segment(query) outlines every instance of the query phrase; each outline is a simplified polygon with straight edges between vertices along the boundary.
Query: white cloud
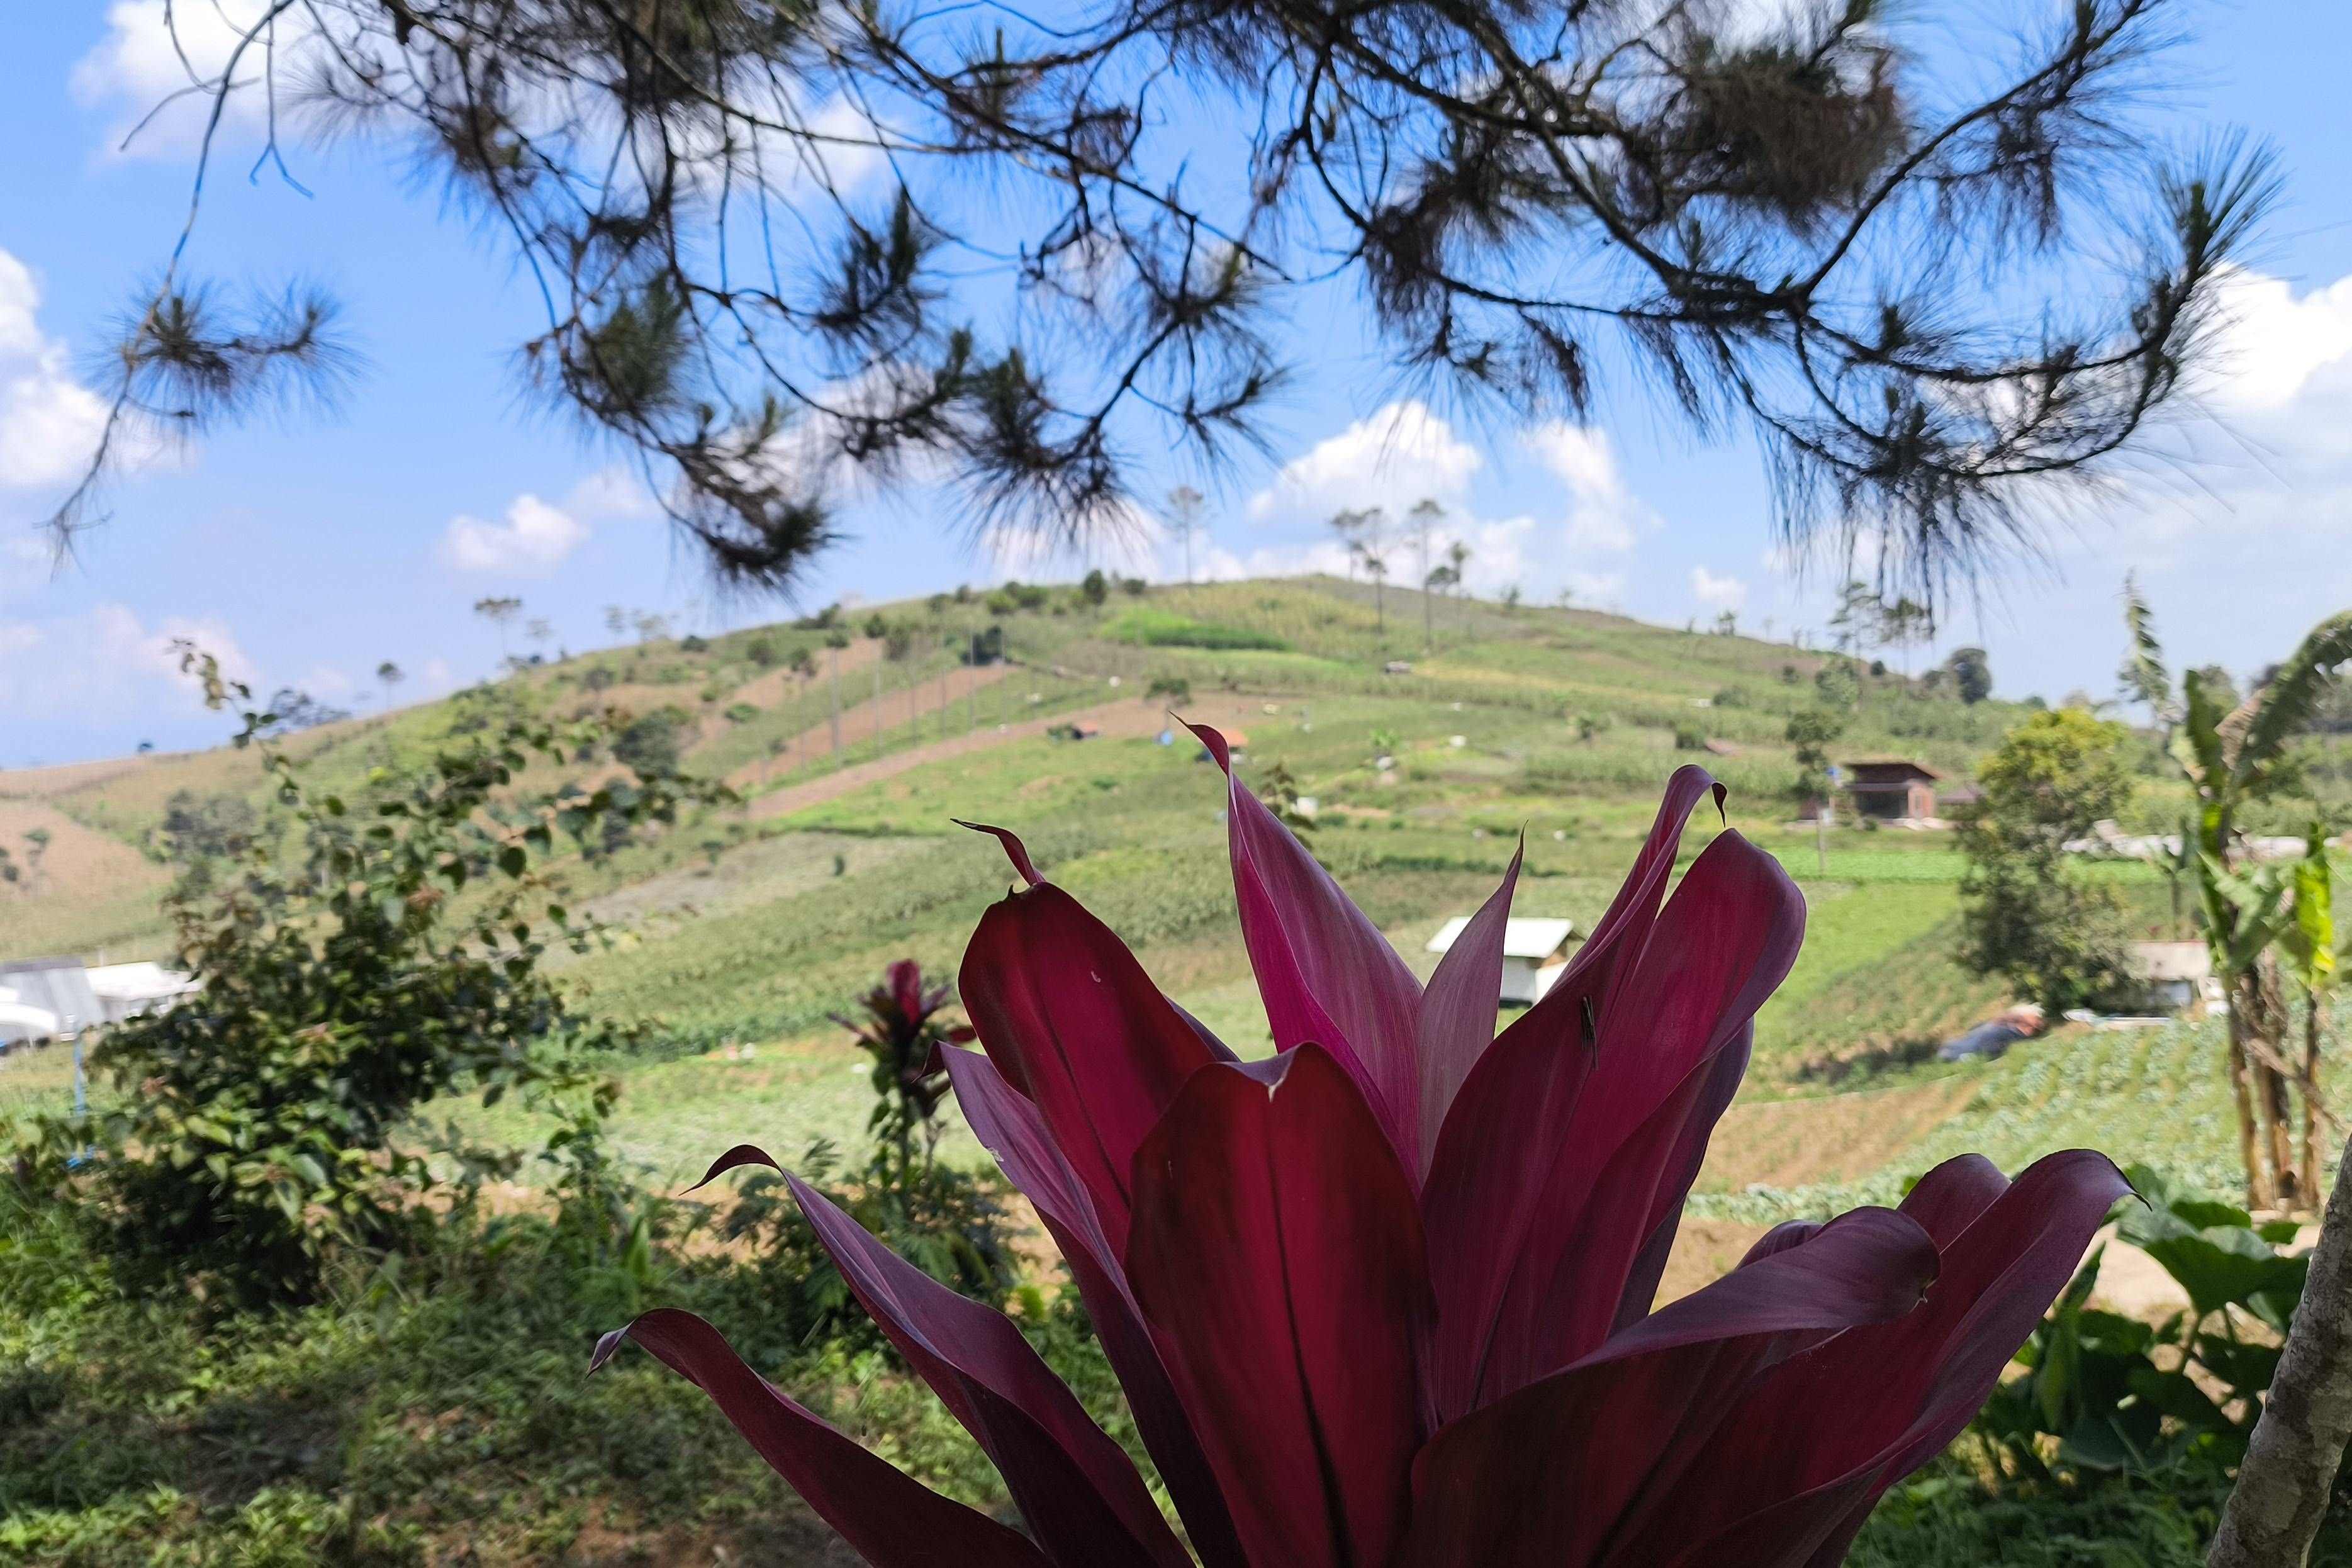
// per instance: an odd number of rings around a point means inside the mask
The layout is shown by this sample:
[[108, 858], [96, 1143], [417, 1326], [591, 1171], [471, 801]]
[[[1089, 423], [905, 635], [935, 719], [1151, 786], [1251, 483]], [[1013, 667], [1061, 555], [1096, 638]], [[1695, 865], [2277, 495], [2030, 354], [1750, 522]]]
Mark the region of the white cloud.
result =
[[595, 472], [575, 484], [562, 502], [562, 509], [577, 518], [590, 521], [642, 520], [658, 515], [658, 503], [635, 469], [616, 463]]
[[185, 712], [201, 710], [201, 688], [191, 675], [183, 673], [176, 644], [184, 640], [218, 659], [224, 676], [260, 689], [258, 668], [227, 625], [215, 617], [167, 616], [150, 626], [124, 604], [109, 602], [79, 614], [37, 621], [0, 622], [0, 710], [31, 720], [156, 708], [159, 704]]
[[2224, 295], [2230, 320], [2222, 337], [2222, 356], [2212, 396], [2223, 410], [2239, 413], [2277, 411], [2289, 405], [2321, 372], [2352, 359], [2352, 276], [2298, 296], [2286, 280], [2234, 268]]
[[1285, 466], [1268, 486], [1251, 498], [1245, 510], [1255, 521], [1304, 517], [1319, 519], [1344, 509], [1382, 507], [1397, 519], [1423, 497], [1450, 501], [1460, 499], [1485, 461], [1482, 453], [1456, 435], [1449, 423], [1415, 399], [1388, 404]]
[[1522, 435], [1522, 445], [1566, 485], [1568, 503], [1565, 542], [1571, 550], [1620, 553], [1633, 550], [1640, 535], [1658, 526], [1654, 512], [1628, 490], [1606, 433], [1596, 428], [1555, 421], [1537, 426]]
[[0, 249], [0, 489], [33, 489], [52, 488], [74, 480], [89, 459], [106, 418], [102, 400], [72, 375], [65, 344], [44, 334], [38, 323], [39, 289], [30, 270], [14, 256]]
[[457, 679], [453, 668], [446, 658], [436, 657], [426, 660], [420, 672], [425, 691], [438, 695], [455, 689]]
[[0, 534], [0, 605], [29, 594], [49, 580], [52, 574], [51, 547], [45, 539], [29, 531]]
[[276, 50], [275, 68], [282, 80], [316, 36], [308, 6], [284, 7], [263, 37], [238, 55], [238, 44], [271, 9], [266, 0], [179, 0], [167, 7], [166, 0], [117, 0], [105, 10], [106, 35], [75, 65], [68, 82], [73, 94], [81, 104], [117, 111], [106, 136], [106, 147], [131, 155], [181, 155], [199, 146], [212, 105], [210, 93], [188, 91], [192, 84], [217, 82], [235, 58], [236, 84], [223, 112], [223, 125], [241, 133], [263, 124], [269, 110], [262, 82], [270, 47]]
[[[1181, 573], [1167, 574], [1162, 562], [1163, 531], [1158, 521], [1141, 508], [1123, 504], [1118, 514], [1097, 524], [1083, 549], [1074, 549], [1054, 535], [1019, 530], [1002, 530], [984, 536], [980, 546], [993, 582], [1057, 577], [1098, 569], [1114, 575], [1157, 579]], [[1195, 546], [1195, 568], [1198, 575], [1202, 551]]]
[[359, 691], [358, 684], [340, 668], [321, 663], [313, 666], [294, 686], [317, 700], [340, 704], [347, 704]]
[[1714, 609], [1737, 611], [1745, 605], [1748, 591], [1748, 584], [1737, 577], [1717, 574], [1703, 565], [1693, 566], [1690, 575], [1691, 591], [1700, 603]]
[[444, 533], [440, 553], [445, 563], [460, 572], [521, 576], [542, 576], [562, 563], [588, 536], [588, 527], [571, 513], [527, 492], [516, 498], [501, 521], [488, 521], [464, 513], [452, 519]]

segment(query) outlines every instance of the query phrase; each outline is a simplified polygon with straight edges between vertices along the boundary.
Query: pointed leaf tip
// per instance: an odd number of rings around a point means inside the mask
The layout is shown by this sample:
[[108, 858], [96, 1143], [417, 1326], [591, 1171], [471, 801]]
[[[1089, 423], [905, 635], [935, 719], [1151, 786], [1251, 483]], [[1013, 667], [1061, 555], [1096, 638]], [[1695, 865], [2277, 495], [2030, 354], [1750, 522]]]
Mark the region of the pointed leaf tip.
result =
[[698, 1190], [722, 1174], [743, 1166], [756, 1164], [782, 1173], [783, 1168], [762, 1149], [749, 1143], [741, 1143], [732, 1147], [717, 1158], [698, 1181], [685, 1191], [689, 1193]]
[[1211, 726], [1193, 723], [1180, 717], [1179, 721], [1207, 748], [1221, 769], [1230, 776], [1232, 769], [1230, 745], [1221, 731]]
[[601, 1370], [610, 1361], [628, 1337], [630, 1329], [625, 1326], [606, 1332], [600, 1336], [593, 1352], [588, 1372], [591, 1376]]
[[957, 826], [997, 837], [1019, 876], [1031, 887], [1042, 885], [1045, 879], [1038, 871], [1020, 837], [1010, 830], [989, 825], [961, 819], [950, 818]]

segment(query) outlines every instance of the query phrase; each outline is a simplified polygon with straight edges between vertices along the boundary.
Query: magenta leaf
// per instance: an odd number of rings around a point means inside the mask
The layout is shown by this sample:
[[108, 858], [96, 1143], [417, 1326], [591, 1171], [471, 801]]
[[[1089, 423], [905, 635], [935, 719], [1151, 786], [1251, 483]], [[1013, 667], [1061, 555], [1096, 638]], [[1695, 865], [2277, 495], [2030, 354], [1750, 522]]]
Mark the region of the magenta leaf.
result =
[[1058, 1568], [1025, 1538], [986, 1516], [923, 1487], [773, 1387], [741, 1361], [715, 1328], [689, 1312], [657, 1308], [602, 1339], [591, 1366], [602, 1366], [625, 1340], [634, 1341], [706, 1392], [751, 1447], [870, 1563], [888, 1568]]
[[[1854, 1329], [1783, 1363], [1753, 1384], [1727, 1415], [1708, 1448], [1644, 1535], [1656, 1562], [1673, 1559], [1666, 1545], [1744, 1539], [1756, 1515], [1779, 1508], [1783, 1523], [1827, 1510], [1828, 1523], [1816, 1546], [1834, 1563], [1884, 1489], [1943, 1450], [1980, 1407], [2012, 1355], [2079, 1264], [2095, 1233], [2129, 1185], [2105, 1155], [2076, 1151], [2047, 1156], [2022, 1173], [1941, 1247], [1941, 1270], [1920, 1310], [1893, 1321]], [[1979, 1194], [1989, 1185], [1975, 1168], [1947, 1169], [1941, 1186], [1964, 1179]], [[1933, 1199], [1922, 1209], [1942, 1218]], [[1726, 1561], [1699, 1553], [1690, 1562]]]
[[1045, 880], [1037, 870], [1021, 838], [1008, 829], [952, 817], [957, 826], [994, 837], [1003, 848], [1018, 875], [1032, 888], [1041, 884]]
[[1498, 889], [1477, 911], [1441, 959], [1421, 997], [1417, 1033], [1421, 1164], [1413, 1170], [1417, 1181], [1425, 1177], [1428, 1163], [1434, 1157], [1439, 1132], [1465, 1079], [1495, 1038], [1497, 1007], [1505, 964], [1504, 942], [1513, 895], [1524, 856], [1523, 839]]
[[1012, 1089], [985, 1055], [954, 1050], [946, 1054], [949, 1074], [975, 1135], [1036, 1210], [1069, 1266], [1104, 1351], [1127, 1395], [1138, 1431], [1183, 1521], [1196, 1552], [1209, 1568], [1242, 1568], [1244, 1563], [1223, 1500], [1125, 1278], [1123, 1262], [1103, 1233], [1086, 1189], [1056, 1149], [1035, 1106]]
[[1618, 1326], [1629, 1288], [1645, 1298], [1662, 1258], [1646, 1249], [1674, 1217], [1745, 1058], [1749, 1019], [1788, 971], [1802, 937], [1803, 900], [1777, 862], [1736, 834], [1724, 833], [1703, 852], [1654, 921], [1629, 919], [1620, 930], [1639, 951], [1607, 961], [1615, 980], [1590, 1020], [1592, 1040], [1546, 1054], [1537, 1036], [1499, 1040], [1474, 1072], [1456, 1112], [1477, 1108], [1457, 1142], [1450, 1124], [1423, 1200], [1440, 1308], [1432, 1385], [1439, 1414], [1451, 1417], [1533, 1381], [1585, 1353]]
[[971, 942], [960, 973], [960, 992], [982, 1044], [1008, 1083], [1037, 1105], [1057, 1147], [1087, 1189], [1113, 1251], [1124, 1247], [1130, 1202], [1129, 1186], [1135, 1151], [1191, 1074], [1214, 1059], [1200, 1033], [1160, 992], [1122, 942], [1066, 892], [1048, 882], [1013, 895], [990, 908]]
[[1327, 1050], [1354, 1079], [1407, 1171], [1417, 1174], [1420, 1169], [1420, 1070], [1416, 1049], [1423, 988], [1386, 940], [1308, 852], [1234, 773], [1229, 749], [1221, 732], [1203, 725], [1189, 725], [1227, 774], [1229, 849], [1244, 937], [1278, 1052], [1311, 1041]]
[[1936, 1248], [1917, 1224], [1892, 1211], [1875, 1208], [1844, 1215], [1802, 1243], [1735, 1272], [1616, 1336], [1593, 1355], [1474, 1413], [1440, 1432], [1416, 1460], [1413, 1532], [1403, 1563], [1412, 1568], [1557, 1568], [1595, 1561], [1648, 1497], [1661, 1495], [1749, 1380], [1780, 1356], [1842, 1330], [1899, 1317], [1918, 1306], [1937, 1268]]
[[991, 1308], [964, 1299], [900, 1258], [820, 1194], [787, 1175], [794, 1197], [858, 1300], [904, 1357], [990, 1456], [1046, 1555], [1064, 1568], [1185, 1567], [1190, 1563], [1126, 1454], [1101, 1431], [1009, 1320]]
[[1412, 1346], [1428, 1306], [1422, 1241], [1410, 1182], [1349, 1078], [1318, 1046], [1288, 1051], [1276, 1083], [1223, 1066], [1196, 1074], [1136, 1158], [1136, 1222], [1128, 1254], [1129, 1274], [1224, 1495], [1249, 1562], [1291, 1568], [1339, 1568], [1386, 1562], [1405, 1523], [1409, 1466], [1420, 1438]]
[[[984, 915], [961, 967], [961, 994], [984, 1051], [938, 1053], [963, 1112], [1058, 1245], [1190, 1540], [1180, 1545], [1136, 1469], [1000, 1313], [953, 1296], [800, 1184], [794, 1193], [861, 1303], [998, 1466], [1035, 1543], [895, 1472], [749, 1372], [711, 1329], [684, 1313], [649, 1313], [626, 1331], [707, 1390], [744, 1434], [869, 1560], [889, 1568], [1837, 1568], [1879, 1495], [1951, 1442], [2067, 1279], [2125, 1184], [2101, 1155], [2053, 1155], [2011, 1182], [1973, 1155], [1929, 1171], [1899, 1207], [1776, 1226], [1716, 1285], [1653, 1310], [1689, 1189], [1748, 1063], [1757, 1009], [1786, 975], [1803, 933], [1803, 900], [1774, 859], [1730, 831], [1716, 836], [1667, 898], [1688, 813], [1721, 787], [1696, 768], [1677, 773], [1626, 882], [1557, 984], [1497, 1038], [1491, 1032], [1517, 860], [1423, 989], [1314, 861], [1233, 776], [1222, 736], [1197, 731], [1227, 772], [1236, 900], [1279, 1054], [1244, 1063], [1160, 991], [1113, 933], [1037, 873], [1016, 837], [994, 828], [1026, 885]], [[894, 1010], [944, 1003], [910, 965], [892, 973]], [[774, 1162], [740, 1144], [709, 1173]]]

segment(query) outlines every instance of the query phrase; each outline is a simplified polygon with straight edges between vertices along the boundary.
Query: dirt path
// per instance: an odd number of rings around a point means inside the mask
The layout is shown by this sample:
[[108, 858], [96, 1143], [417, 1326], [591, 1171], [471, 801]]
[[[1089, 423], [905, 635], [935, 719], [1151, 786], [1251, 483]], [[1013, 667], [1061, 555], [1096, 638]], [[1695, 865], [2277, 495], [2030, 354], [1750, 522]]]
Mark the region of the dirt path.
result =
[[[749, 815], [756, 820], [784, 816], [832, 801], [872, 783], [951, 760], [1008, 742], [1042, 736], [1053, 728], [1076, 721], [1097, 724], [1104, 739], [1153, 736], [1170, 722], [1160, 703], [1128, 697], [1083, 709], [1002, 724], [891, 754], [756, 797], [750, 803]], [[1264, 700], [1226, 696], [1196, 702], [1190, 712], [1197, 721], [1225, 726], [1243, 726], [1264, 714]], [[845, 737], [855, 734], [845, 713]], [[823, 739], [827, 733], [823, 728], [810, 733]]]
[[[853, 752], [861, 744], [869, 744], [877, 732], [905, 725], [913, 715], [934, 726], [939, 722], [941, 680], [935, 676], [919, 683], [911, 699], [904, 684], [886, 689], [878, 703], [870, 696], [844, 708], [840, 726], [844, 749]], [[832, 726], [829, 719], [791, 738], [781, 751], [737, 769], [728, 776], [728, 784], [739, 790], [755, 790], [773, 779], [832, 755]], [[957, 666], [945, 673], [950, 730], [967, 721], [955, 704], [969, 702], [973, 692], [1004, 680], [1016, 668], [1002, 664], [979, 667]], [[864, 680], [851, 680], [845, 689], [845, 698], [871, 689]], [[831, 679], [820, 674], [814, 685]], [[993, 726], [982, 733], [995, 733]]]

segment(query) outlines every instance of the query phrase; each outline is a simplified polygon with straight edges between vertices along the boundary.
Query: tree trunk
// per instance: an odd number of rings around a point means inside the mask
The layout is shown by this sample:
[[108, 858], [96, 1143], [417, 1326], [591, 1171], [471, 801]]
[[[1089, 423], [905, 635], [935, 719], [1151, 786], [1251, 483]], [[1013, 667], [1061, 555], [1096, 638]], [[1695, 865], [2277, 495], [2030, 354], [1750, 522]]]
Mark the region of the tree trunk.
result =
[[2276, 1208], [2291, 1212], [2316, 1205], [2316, 1193], [2305, 1194], [2298, 1178], [2289, 1081], [2276, 1066], [2288, 1060], [2285, 1043], [2291, 1031], [2291, 1017], [2286, 1007], [2278, 966], [2267, 952], [2257, 960], [2242, 985], [2247, 1036], [2267, 1048], [2255, 1056], [2254, 1067], [2258, 1112], [2265, 1136]]
[[2337, 1181], [2329, 1201], [2302, 1300], [2294, 1315], [2283, 1354], [2207, 1561], [2209, 1568], [2301, 1568], [2326, 1510], [2352, 1424], [2352, 1184], [2343, 1181], [2340, 1162]]
[[2319, 1159], [2316, 1126], [2320, 1110], [2321, 1018], [2324, 999], [2319, 990], [2306, 993], [2306, 1022], [2304, 1063], [2305, 1084], [2299, 1166], [2304, 1190], [2314, 1202], [2320, 1189]]
[[2273, 1205], [2262, 1145], [2257, 1132], [2251, 1067], [2243, 1047], [2244, 1021], [2234, 986], [2229, 1020], [2228, 1066], [2238, 1123], [2240, 1151], [2246, 1179], [2247, 1206], [2252, 1210], [2264, 1210]]

